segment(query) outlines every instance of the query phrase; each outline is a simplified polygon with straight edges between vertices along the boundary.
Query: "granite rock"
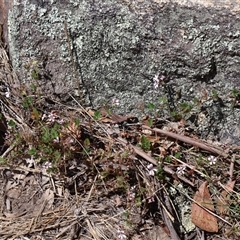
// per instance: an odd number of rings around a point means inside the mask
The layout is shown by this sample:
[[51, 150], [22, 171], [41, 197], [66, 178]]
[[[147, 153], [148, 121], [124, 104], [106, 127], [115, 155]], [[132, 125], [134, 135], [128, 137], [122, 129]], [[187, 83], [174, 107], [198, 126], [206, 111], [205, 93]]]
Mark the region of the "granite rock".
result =
[[[94, 108], [105, 106], [111, 107], [117, 113], [141, 116], [146, 114], [165, 117], [182, 110], [188, 103], [191, 107], [191, 111], [187, 117], [187, 121], [195, 124], [202, 135], [206, 137], [209, 133], [216, 134], [223, 128], [228, 128], [239, 123], [240, 111], [238, 105], [238, 94], [232, 95], [233, 90], [237, 92], [240, 87], [240, 74], [239, 70], [240, 52], [240, 21], [239, 17], [240, 1], [220, 1], [208, 0], [186, 1], [136, 0], [57, 0], [13, 0], [8, 15], [8, 35], [10, 55], [14, 68], [25, 86], [35, 81], [46, 97], [62, 101], [67, 103], [72, 101], [72, 96], [87, 106]], [[35, 71], [35, 80], [31, 71]]]

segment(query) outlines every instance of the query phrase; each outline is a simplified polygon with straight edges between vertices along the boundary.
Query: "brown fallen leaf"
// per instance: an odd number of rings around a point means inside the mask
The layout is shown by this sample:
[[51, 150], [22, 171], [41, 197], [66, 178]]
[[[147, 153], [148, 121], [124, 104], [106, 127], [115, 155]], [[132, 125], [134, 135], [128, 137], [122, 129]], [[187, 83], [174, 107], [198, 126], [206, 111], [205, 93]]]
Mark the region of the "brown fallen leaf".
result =
[[213, 215], [203, 208], [200, 206], [202, 206], [212, 211], [214, 211], [214, 207], [209, 191], [207, 187], [208, 182], [206, 180], [199, 188], [194, 197], [195, 202], [192, 203], [191, 212], [191, 219], [194, 224], [201, 229], [208, 232], [218, 232], [218, 227], [217, 218]]
[[223, 191], [222, 191], [219, 199], [217, 199], [217, 208], [221, 215], [226, 214], [228, 213], [228, 209], [229, 203], [228, 194], [232, 192], [236, 181], [230, 181], [232, 182], [228, 182], [225, 186]]

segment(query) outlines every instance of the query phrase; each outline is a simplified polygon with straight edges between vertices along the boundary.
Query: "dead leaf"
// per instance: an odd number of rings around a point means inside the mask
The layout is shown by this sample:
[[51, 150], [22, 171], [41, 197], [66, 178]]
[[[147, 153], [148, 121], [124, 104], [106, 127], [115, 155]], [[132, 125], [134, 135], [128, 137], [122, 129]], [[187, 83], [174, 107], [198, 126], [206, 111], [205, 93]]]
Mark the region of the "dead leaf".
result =
[[217, 199], [217, 208], [221, 215], [226, 214], [227, 214], [229, 204], [228, 199], [228, 194], [232, 192], [236, 181], [230, 181], [232, 182], [228, 182], [224, 187], [224, 190], [222, 191], [219, 199]]
[[208, 182], [206, 180], [200, 187], [198, 191], [196, 193], [194, 197], [195, 202], [192, 203], [191, 212], [191, 219], [194, 224], [201, 229], [208, 232], [218, 232], [218, 227], [217, 218], [213, 215], [200, 206], [202, 206], [212, 211], [214, 211], [214, 207], [209, 191], [207, 187]]
[[65, 130], [66, 135], [67, 134], [70, 134], [76, 137], [77, 138], [79, 138], [81, 135], [81, 131], [79, 129], [78, 123], [77, 125], [75, 122], [72, 122], [70, 123], [69, 124]]
[[115, 199], [115, 203], [116, 207], [118, 207], [122, 206], [122, 202], [119, 196], [116, 196]]
[[10, 189], [7, 193], [7, 197], [11, 198], [12, 199], [18, 199], [21, 194], [21, 190], [20, 189], [12, 188], [14, 189]]

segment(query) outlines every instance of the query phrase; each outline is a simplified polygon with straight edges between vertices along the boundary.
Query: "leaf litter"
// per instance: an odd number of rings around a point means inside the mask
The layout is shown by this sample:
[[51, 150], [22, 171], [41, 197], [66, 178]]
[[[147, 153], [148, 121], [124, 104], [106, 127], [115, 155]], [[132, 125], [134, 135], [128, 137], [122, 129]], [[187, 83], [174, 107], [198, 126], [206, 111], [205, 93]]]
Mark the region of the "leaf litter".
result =
[[[162, 239], [202, 239], [240, 239], [239, 182], [239, 149], [232, 146], [224, 146], [215, 139], [200, 139], [197, 132], [189, 131], [184, 120], [174, 121], [156, 118], [149, 121], [148, 117], [140, 120], [133, 116], [119, 116], [108, 109], [102, 108], [97, 112], [91, 109], [86, 109], [70, 94], [75, 105], [69, 106], [50, 98], [35, 96], [37, 100], [33, 105], [29, 98], [27, 102], [29, 109], [23, 106], [23, 92], [28, 90], [15, 87], [19, 80], [11, 68], [4, 47], [0, 48], [1, 76], [8, 75], [1, 84], [3, 93], [0, 99], [5, 137], [5, 144], [2, 150], [0, 170], [1, 192], [0, 239]], [[55, 103], [50, 107], [49, 102]]]

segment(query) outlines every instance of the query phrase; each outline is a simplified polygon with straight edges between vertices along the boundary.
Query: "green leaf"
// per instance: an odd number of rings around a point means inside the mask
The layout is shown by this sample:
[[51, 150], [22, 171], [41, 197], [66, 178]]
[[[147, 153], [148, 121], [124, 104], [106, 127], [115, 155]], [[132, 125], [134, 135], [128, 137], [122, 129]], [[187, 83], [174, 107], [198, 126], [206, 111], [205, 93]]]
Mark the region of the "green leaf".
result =
[[145, 136], [142, 136], [141, 141], [141, 146], [143, 150], [148, 151], [149, 151], [151, 147], [151, 143], [150, 142]]
[[180, 106], [181, 110], [185, 113], [187, 113], [191, 111], [192, 107], [190, 104], [186, 103], [181, 103]]
[[32, 155], [30, 156], [34, 156], [38, 153], [37, 152], [36, 148], [32, 148], [28, 150], [28, 154]]
[[77, 127], [78, 126], [80, 125], [80, 119], [75, 119], [75, 123]]
[[99, 120], [101, 116], [101, 114], [100, 110], [98, 110], [94, 112], [94, 116], [92, 117], [96, 120]]
[[31, 105], [32, 107], [33, 101], [32, 97], [25, 97], [23, 100], [23, 107], [25, 108], [29, 108]]
[[151, 110], [155, 109], [155, 105], [152, 103], [148, 103], [147, 106], [148, 109]]
[[164, 104], [163, 105], [167, 103], [167, 97], [161, 97], [159, 98], [160, 104]]
[[175, 158], [179, 159], [181, 155], [181, 152], [177, 152], [174, 156]]
[[213, 98], [217, 99], [218, 98], [218, 94], [216, 90], [212, 90], [212, 94]]
[[172, 160], [170, 156], [166, 156], [164, 160], [165, 161], [168, 163], [170, 163]]
[[154, 126], [153, 125], [153, 119], [148, 119], [147, 121], [147, 125], [150, 127]]
[[0, 157], [0, 163], [5, 163], [6, 161], [6, 159], [2, 157]]
[[33, 71], [31, 73], [31, 77], [35, 79], [39, 79], [39, 70], [36, 66]]
[[31, 83], [30, 88], [34, 91], [36, 91], [36, 85], [32, 84]]
[[11, 119], [8, 123], [9, 126], [11, 127], [15, 127], [16, 125], [14, 121], [12, 120]]

